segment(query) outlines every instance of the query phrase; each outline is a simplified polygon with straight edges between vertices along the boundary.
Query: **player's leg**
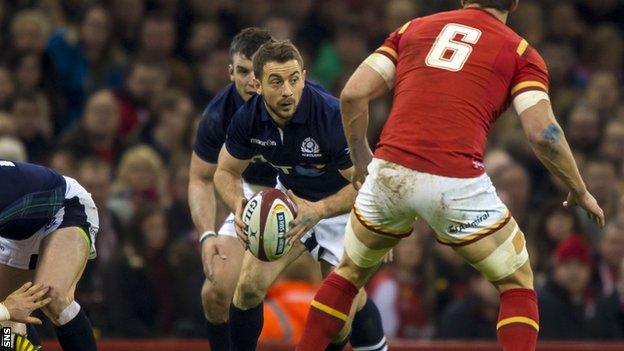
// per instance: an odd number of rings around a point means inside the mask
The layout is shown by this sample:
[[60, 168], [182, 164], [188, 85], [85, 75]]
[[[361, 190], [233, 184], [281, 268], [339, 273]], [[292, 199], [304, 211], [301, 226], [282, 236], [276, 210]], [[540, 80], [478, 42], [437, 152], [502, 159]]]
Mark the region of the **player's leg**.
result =
[[233, 350], [238, 351], [250, 351], [255, 350], [261, 331], [263, 323], [263, 301], [269, 288], [286, 267], [306, 251], [306, 247], [298, 243], [293, 245], [289, 252], [279, 259], [271, 262], [264, 262], [257, 259], [247, 250], [244, 255], [241, 271], [230, 311], [230, 325]]
[[74, 299], [75, 289], [85, 267], [90, 251], [91, 241], [82, 228], [74, 227], [66, 227], [57, 230], [45, 237], [41, 244], [40, 255], [35, 274], [34, 282], [50, 287], [48, 295], [52, 300], [43, 310], [46, 316], [54, 323], [59, 342], [65, 351], [92, 351], [97, 349], [90, 321], [81, 307]]
[[500, 293], [500, 307], [497, 328], [499, 341], [504, 351], [531, 351], [535, 350], [539, 326], [539, 318], [536, 293], [533, 289], [533, 276], [529, 261], [524, 235], [512, 218], [507, 224], [493, 234], [483, 239], [465, 246], [456, 247], [455, 250], [494, 284]]
[[[362, 287], [351, 308], [351, 312], [345, 326], [327, 350], [340, 350], [349, 341], [354, 351], [364, 350], [371, 351], [383, 350], [387, 348], [379, 311], [373, 301], [369, 300], [365, 291]], [[344, 232], [349, 219], [349, 214], [346, 214], [322, 220], [314, 227], [315, 238], [322, 249], [319, 249], [320, 257], [318, 257], [324, 278], [328, 276], [339, 263], [344, 253]]]
[[343, 329], [349, 320], [349, 316], [353, 310], [353, 304], [361, 289], [376, 270], [386, 253], [396, 245], [400, 239], [387, 236], [382, 236], [364, 227], [352, 212], [345, 235], [345, 252], [339, 264], [333, 272], [329, 274], [316, 294], [312, 302], [302, 337], [297, 349], [303, 351], [313, 351], [324, 350], [327, 346]]
[[233, 224], [233, 215], [231, 215], [219, 231], [219, 236], [208, 240], [217, 240], [222, 249], [222, 253], [228, 258], [224, 260], [215, 257], [212, 262], [213, 272], [213, 277], [212, 281], [205, 279], [201, 293], [202, 303], [205, 317], [207, 321], [207, 329], [209, 342], [211, 346], [211, 350], [220, 351], [230, 351], [231, 345], [229, 315], [230, 306], [238, 280], [245, 250], [240, 241], [236, 236]]

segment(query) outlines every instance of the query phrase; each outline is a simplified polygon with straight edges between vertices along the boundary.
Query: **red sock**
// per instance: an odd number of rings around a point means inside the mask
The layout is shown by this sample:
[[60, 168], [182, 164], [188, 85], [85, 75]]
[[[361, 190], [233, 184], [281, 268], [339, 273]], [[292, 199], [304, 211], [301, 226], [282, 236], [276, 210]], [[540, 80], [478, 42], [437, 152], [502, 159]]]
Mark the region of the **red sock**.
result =
[[303, 333], [300, 341], [296, 349], [298, 351], [315, 351], [324, 350], [342, 329], [349, 314], [352, 303], [357, 294], [359, 289], [348, 280], [333, 272], [325, 279], [312, 301], [311, 306]]
[[536, 347], [539, 324], [539, 316], [537, 302], [537, 298], [534, 290], [528, 289], [511, 289], [500, 294], [500, 308], [497, 327], [498, 340], [504, 351], [534, 351]]

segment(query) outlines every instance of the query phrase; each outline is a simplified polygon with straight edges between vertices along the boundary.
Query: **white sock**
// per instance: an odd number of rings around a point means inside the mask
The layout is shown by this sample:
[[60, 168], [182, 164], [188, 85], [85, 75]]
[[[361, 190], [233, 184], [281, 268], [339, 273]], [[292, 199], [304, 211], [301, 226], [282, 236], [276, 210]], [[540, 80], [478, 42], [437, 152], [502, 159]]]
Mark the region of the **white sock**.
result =
[[73, 301], [70, 305], [65, 308], [59, 315], [56, 325], [58, 326], [62, 326], [66, 324], [75, 318], [80, 311], [81, 307], [76, 301]]

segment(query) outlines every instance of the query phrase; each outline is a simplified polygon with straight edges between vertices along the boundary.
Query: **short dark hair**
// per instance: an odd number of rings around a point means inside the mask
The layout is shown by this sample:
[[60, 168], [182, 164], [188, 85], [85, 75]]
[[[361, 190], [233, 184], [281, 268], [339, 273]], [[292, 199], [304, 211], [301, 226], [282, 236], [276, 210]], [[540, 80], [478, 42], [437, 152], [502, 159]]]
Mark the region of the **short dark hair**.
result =
[[472, 4], [476, 4], [484, 8], [492, 8], [501, 11], [510, 11], [514, 0], [464, 0], [464, 5]]
[[273, 39], [269, 31], [265, 29], [256, 27], [249, 27], [240, 31], [233, 39], [230, 45], [230, 56], [232, 57], [236, 54], [241, 54], [247, 58], [251, 59], [255, 52], [264, 44], [273, 40]]
[[257, 51], [253, 57], [253, 68], [255, 77], [261, 79], [262, 77], [264, 65], [268, 62], [273, 62], [284, 63], [295, 59], [303, 70], [304, 65], [302, 57], [297, 48], [288, 40], [284, 40], [282, 41], [274, 41], [263, 44]]

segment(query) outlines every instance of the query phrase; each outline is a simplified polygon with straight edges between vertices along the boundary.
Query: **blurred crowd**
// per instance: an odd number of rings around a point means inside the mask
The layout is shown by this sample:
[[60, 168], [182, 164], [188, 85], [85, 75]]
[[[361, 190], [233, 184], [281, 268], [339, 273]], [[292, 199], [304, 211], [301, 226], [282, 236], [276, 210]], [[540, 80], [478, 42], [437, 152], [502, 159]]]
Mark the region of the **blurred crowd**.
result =
[[[204, 278], [197, 240], [187, 204], [188, 165], [197, 121], [209, 99], [228, 82], [229, 42], [236, 32], [247, 26], [267, 26], [277, 39], [291, 39], [303, 54], [309, 78], [337, 94], [353, 70], [391, 32], [412, 18], [459, 7], [459, 0], [184, 0], [13, 0], [0, 3], [0, 158], [42, 163], [76, 179], [92, 193], [99, 210], [98, 258], [89, 263], [76, 295], [102, 337], [202, 337], [205, 329], [199, 293]], [[579, 211], [562, 209], [567, 190], [550, 176], [534, 157], [513, 112], [505, 113], [492, 132], [485, 166], [500, 195], [527, 235], [541, 308], [541, 337], [553, 339], [613, 339], [624, 338], [624, 104], [620, 100], [624, 65], [624, 2], [620, 0], [521, 0], [519, 10], [511, 16], [511, 26], [541, 52], [550, 69], [552, 102], [588, 187], [604, 210], [609, 223], [604, 230], [595, 226]], [[390, 338], [494, 339], [498, 293], [447, 247], [436, 244], [432, 231], [423, 223], [418, 223], [412, 236], [397, 246], [394, 263], [382, 267], [367, 289], [381, 310], [385, 331]], [[278, 319], [271, 324], [271, 309], [298, 305], [288, 319], [295, 325], [302, 318], [297, 315], [318, 284], [318, 275], [308, 274], [311, 263], [303, 261], [278, 283], [265, 307], [267, 338], [283, 338]], [[390, 107], [390, 96], [377, 101], [372, 108], [371, 140], [375, 139]]]

